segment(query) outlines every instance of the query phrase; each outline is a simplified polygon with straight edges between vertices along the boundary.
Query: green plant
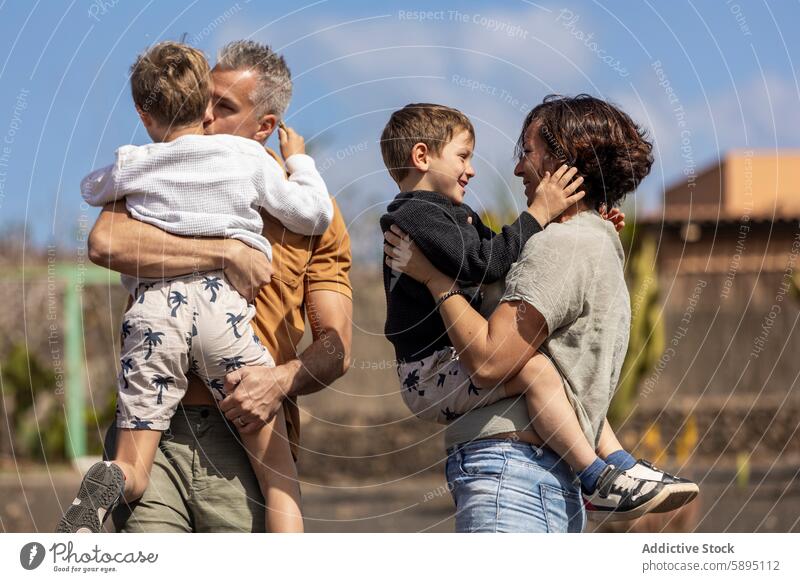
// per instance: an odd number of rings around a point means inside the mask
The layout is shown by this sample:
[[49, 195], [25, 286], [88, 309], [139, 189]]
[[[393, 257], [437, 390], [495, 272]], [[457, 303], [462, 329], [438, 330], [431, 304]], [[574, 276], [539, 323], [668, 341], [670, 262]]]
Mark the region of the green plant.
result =
[[43, 365], [38, 358], [30, 354], [24, 344], [14, 344], [0, 367], [0, 379], [2, 386], [5, 411], [10, 427], [11, 443], [15, 456], [20, 457], [49, 458], [64, 458], [64, 425], [63, 410], [55, 395], [55, 375], [52, 369]]
[[796, 300], [800, 300], [800, 273], [795, 271], [790, 278], [790, 295]]
[[751, 471], [750, 454], [746, 453], [739, 453], [736, 457], [736, 482], [737, 488], [745, 490], [749, 487], [751, 476]]
[[612, 426], [625, 419], [630, 413], [638, 398], [638, 391], [641, 381], [656, 365], [665, 348], [664, 322], [661, 316], [656, 265], [657, 246], [652, 236], [646, 235], [636, 236], [636, 223], [626, 226], [621, 235], [623, 247], [629, 250], [626, 268], [626, 277], [632, 304], [630, 337], [627, 353], [621, 371], [619, 384], [608, 413]]
[[[56, 384], [54, 371], [43, 364], [22, 345], [13, 345], [0, 367], [0, 373], [4, 410], [10, 428], [8, 448], [5, 453], [19, 459], [25, 458], [51, 462], [65, 460], [67, 431], [65, 413], [62, 399], [56, 395]], [[99, 454], [102, 450], [102, 441], [104, 432], [114, 418], [116, 405], [115, 390], [104, 392], [110, 396], [103, 402], [85, 410], [85, 420], [90, 438], [88, 453]]]

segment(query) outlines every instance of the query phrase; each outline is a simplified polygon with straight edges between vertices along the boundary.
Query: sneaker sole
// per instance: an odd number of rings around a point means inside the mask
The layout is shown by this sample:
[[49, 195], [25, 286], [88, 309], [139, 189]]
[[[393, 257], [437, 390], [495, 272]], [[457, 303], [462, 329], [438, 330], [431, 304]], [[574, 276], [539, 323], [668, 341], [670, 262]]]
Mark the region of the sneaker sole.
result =
[[606, 522], [627, 521], [640, 517], [648, 513], [652, 512], [669, 498], [670, 494], [666, 489], [662, 489], [657, 495], [645, 503], [635, 509], [624, 512], [612, 510], [592, 509], [587, 509], [587, 516], [593, 520]]
[[96, 464], [89, 469], [82, 480], [77, 497], [61, 519], [56, 529], [56, 533], [97, 533], [101, 531], [103, 522], [120, 497], [124, 486], [124, 476], [120, 468], [109, 462], [102, 462]]
[[667, 498], [660, 504], [651, 510], [652, 513], [667, 513], [678, 509], [692, 502], [697, 496], [699, 492], [699, 487], [694, 483], [673, 483], [675, 484], [664, 485], [664, 490], [668, 492]]

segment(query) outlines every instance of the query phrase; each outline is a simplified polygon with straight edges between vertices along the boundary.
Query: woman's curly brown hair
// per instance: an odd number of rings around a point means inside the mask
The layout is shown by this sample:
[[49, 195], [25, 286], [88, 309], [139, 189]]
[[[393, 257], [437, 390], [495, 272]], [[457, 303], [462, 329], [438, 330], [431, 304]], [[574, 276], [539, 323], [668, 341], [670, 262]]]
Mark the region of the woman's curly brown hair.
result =
[[[597, 209], [604, 203], [609, 209], [618, 205], [628, 193], [634, 191], [650, 171], [653, 162], [652, 143], [648, 140], [646, 131], [635, 123], [627, 114], [609, 103], [586, 94], [580, 94], [574, 97], [549, 95], [526, 116], [516, 149], [517, 156], [522, 158], [524, 134], [531, 123], [540, 122], [540, 135], [547, 146], [550, 154], [561, 163], [565, 163], [577, 167], [579, 174], [585, 178], [581, 189], [586, 191], [585, 200], [590, 207]], [[556, 168], [545, 168], [551, 172]]]

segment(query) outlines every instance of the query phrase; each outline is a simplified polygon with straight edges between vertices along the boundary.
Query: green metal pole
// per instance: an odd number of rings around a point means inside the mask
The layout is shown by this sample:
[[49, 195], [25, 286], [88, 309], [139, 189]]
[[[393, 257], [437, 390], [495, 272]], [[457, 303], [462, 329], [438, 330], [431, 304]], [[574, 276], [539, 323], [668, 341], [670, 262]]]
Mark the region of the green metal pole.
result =
[[84, 418], [85, 402], [85, 388], [86, 372], [84, 366], [84, 354], [83, 350], [84, 340], [81, 301], [82, 289], [78, 288], [78, 278], [73, 271], [66, 278], [66, 288], [64, 296], [65, 326], [66, 388], [65, 396], [67, 428], [67, 451], [71, 459], [85, 456], [87, 449], [87, 436]]

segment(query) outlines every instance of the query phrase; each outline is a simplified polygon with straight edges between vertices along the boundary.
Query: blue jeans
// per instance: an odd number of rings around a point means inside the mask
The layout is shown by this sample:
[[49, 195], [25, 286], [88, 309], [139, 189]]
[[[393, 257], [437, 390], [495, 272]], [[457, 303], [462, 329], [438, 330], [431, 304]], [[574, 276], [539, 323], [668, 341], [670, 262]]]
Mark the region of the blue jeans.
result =
[[581, 532], [585, 524], [585, 514], [579, 486], [570, 467], [551, 450], [521, 442], [493, 439], [483, 439], [450, 447], [448, 451], [446, 470], [448, 485], [456, 505], [456, 532]]

